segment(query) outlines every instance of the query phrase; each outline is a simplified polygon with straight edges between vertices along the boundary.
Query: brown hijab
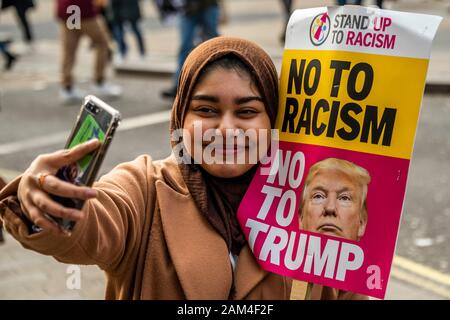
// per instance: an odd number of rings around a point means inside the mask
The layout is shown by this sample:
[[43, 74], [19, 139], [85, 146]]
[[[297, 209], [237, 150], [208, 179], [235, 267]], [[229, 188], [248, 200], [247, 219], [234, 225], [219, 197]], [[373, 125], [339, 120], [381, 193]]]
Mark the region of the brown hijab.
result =
[[[266, 110], [273, 126], [275, 122], [278, 108], [278, 79], [275, 67], [270, 57], [255, 43], [243, 39], [228, 37], [218, 37], [203, 43], [193, 50], [187, 58], [183, 66], [178, 82], [177, 94], [173, 105], [171, 119], [171, 135], [175, 130], [183, 128], [185, 116], [188, 109], [193, 91], [205, 66], [227, 55], [234, 55], [243, 62], [254, 79], [265, 104]], [[226, 242], [230, 252], [237, 256], [245, 243], [245, 238], [239, 226], [236, 215], [240, 203], [256, 171], [256, 166], [240, 177], [232, 178], [220, 178], [210, 175], [197, 164], [190, 164], [180, 163], [179, 167], [185, 182], [200, 211], [214, 228], [219, 232]], [[179, 141], [172, 141], [173, 148]]]

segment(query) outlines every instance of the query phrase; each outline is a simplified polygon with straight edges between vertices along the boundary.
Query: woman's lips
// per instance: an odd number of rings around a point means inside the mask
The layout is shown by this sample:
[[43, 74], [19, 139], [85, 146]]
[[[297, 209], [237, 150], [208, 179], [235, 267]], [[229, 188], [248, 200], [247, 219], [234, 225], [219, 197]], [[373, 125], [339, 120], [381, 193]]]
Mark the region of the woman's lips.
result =
[[221, 154], [225, 155], [230, 154], [236, 154], [244, 151], [248, 148], [244, 145], [215, 145], [207, 144], [202, 146], [205, 148], [207, 146], [212, 150], [214, 150], [216, 155], [220, 155]]
[[242, 152], [247, 148], [244, 147], [236, 146], [234, 147], [229, 147], [225, 148], [221, 147], [217, 147], [214, 149], [216, 154], [236, 154]]

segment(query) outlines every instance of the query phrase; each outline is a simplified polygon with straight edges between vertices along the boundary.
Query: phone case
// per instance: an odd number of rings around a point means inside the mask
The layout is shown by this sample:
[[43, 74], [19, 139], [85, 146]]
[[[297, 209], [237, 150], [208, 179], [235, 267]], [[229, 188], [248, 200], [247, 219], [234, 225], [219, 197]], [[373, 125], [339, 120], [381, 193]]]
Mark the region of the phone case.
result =
[[[104, 140], [100, 147], [94, 153], [88, 168], [82, 179], [78, 184], [90, 187], [95, 180], [102, 164], [104, 158], [109, 147], [115, 132], [120, 123], [121, 115], [118, 111], [94, 96], [91, 95], [86, 97], [75, 124], [70, 134], [65, 147], [67, 149], [69, 148], [78, 130], [80, 130], [82, 117], [86, 112], [92, 114], [92, 112], [88, 110], [89, 106], [99, 108], [102, 112], [101, 116], [106, 113], [111, 116], [104, 135]], [[56, 196], [52, 196], [53, 199], [65, 206], [76, 208], [81, 210], [85, 201], [77, 199], [70, 199]], [[48, 216], [54, 221], [67, 230], [72, 230], [75, 225], [74, 221], [69, 220], [57, 217]], [[56, 175], [61, 178], [60, 169]]]

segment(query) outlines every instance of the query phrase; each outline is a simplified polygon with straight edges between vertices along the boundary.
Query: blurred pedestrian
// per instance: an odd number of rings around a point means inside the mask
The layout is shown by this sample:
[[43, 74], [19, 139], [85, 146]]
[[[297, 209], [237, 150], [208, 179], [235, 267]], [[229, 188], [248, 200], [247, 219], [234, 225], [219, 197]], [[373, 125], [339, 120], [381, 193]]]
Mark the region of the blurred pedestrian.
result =
[[95, 0], [94, 3], [98, 9], [99, 15], [102, 18], [106, 28], [108, 35], [111, 39], [114, 39], [113, 31], [111, 22], [109, 18], [108, 17], [108, 13], [107, 13], [110, 0]]
[[[114, 41], [114, 37], [112, 27], [112, 25], [107, 15], [107, 7], [109, 3], [109, 0], [94, 0], [94, 3], [97, 8], [98, 12], [99, 20], [101, 20], [105, 28], [108, 38], [109, 42], [110, 42]], [[108, 46], [108, 63], [112, 62], [113, 55], [113, 51], [111, 47], [112, 46]], [[90, 47], [91, 49], [95, 49], [95, 43], [91, 42]]]
[[108, 19], [111, 23], [113, 34], [119, 50], [119, 54], [116, 62], [121, 62], [126, 59], [128, 51], [128, 46], [125, 39], [125, 28], [129, 25], [134, 35], [138, 46], [139, 52], [141, 57], [145, 57], [146, 51], [144, 39], [139, 24], [141, 17], [141, 12], [139, 4], [139, 0], [110, 0], [107, 12]]
[[280, 38], [281, 43], [284, 44], [285, 38], [286, 28], [288, 24], [290, 16], [292, 12], [292, 8], [293, 0], [281, 0], [281, 2], [283, 6], [284, 21], [285, 21], [284, 27], [285, 27], [282, 31]]
[[[383, 0], [377, 0], [376, 3], [377, 6], [382, 9], [383, 7]], [[355, 3], [357, 5], [362, 5], [362, 0], [356, 0]]]
[[[121, 88], [106, 81], [106, 68], [108, 64], [109, 44], [107, 33], [102, 20], [98, 15], [98, 9], [93, 0], [57, 0], [57, 15], [59, 20], [62, 40], [62, 87], [60, 93], [60, 98], [62, 102], [68, 104], [81, 102], [84, 94], [75, 88], [72, 73], [75, 62], [76, 54], [81, 37], [86, 35], [90, 38], [96, 51], [96, 55], [94, 71], [94, 82], [92, 86], [93, 94], [103, 97], [117, 97], [121, 95]], [[68, 8], [74, 5], [79, 6], [80, 22], [79, 26], [69, 26], [72, 11]]]
[[[344, 5], [349, 4], [362, 5], [362, 0], [356, 0], [353, 2], [348, 3], [348, 1], [346, 0], [339, 0], [337, 1], [338, 5]], [[383, 7], [383, 0], [377, 0], [376, 3], [377, 6], [382, 9]]]
[[163, 25], [168, 25], [172, 23], [178, 16], [183, 5], [184, 1], [185, 0], [153, 0], [153, 1], [157, 8], [159, 14], [160, 20]]
[[33, 46], [34, 38], [34, 34], [32, 28], [32, 26], [29, 21], [27, 15], [29, 10], [35, 7], [33, 0], [2, 0], [1, 3], [2, 3], [1, 8], [2, 10], [10, 7], [14, 7], [18, 21], [22, 31], [23, 36], [23, 40], [26, 45], [28, 50], [32, 50]]
[[177, 69], [174, 75], [172, 87], [163, 91], [161, 96], [173, 99], [176, 94], [178, 78], [185, 60], [188, 55], [195, 46], [194, 43], [197, 35], [201, 35], [202, 40], [210, 39], [219, 35], [218, 31], [219, 17], [219, 0], [186, 0], [181, 9], [179, 20], [179, 32], [181, 40], [178, 56], [178, 62]]
[[4, 69], [6, 70], [10, 70], [13, 66], [17, 59], [17, 56], [10, 51], [8, 47], [9, 46], [9, 42], [7, 41], [0, 40], [0, 53], [3, 55], [5, 63], [4, 64]]

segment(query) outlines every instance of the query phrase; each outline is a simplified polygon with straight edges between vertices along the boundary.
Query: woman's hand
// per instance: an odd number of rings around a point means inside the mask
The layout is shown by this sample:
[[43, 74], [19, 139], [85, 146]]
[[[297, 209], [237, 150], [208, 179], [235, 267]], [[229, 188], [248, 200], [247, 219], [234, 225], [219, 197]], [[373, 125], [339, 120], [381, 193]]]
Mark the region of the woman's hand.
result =
[[61, 234], [66, 234], [65, 230], [56, 223], [46, 218], [45, 214], [75, 221], [83, 220], [83, 213], [81, 210], [65, 207], [51, 199], [50, 194], [68, 198], [74, 198], [84, 200], [97, 197], [97, 193], [94, 189], [75, 185], [64, 181], [54, 176], [58, 169], [66, 165], [73, 163], [94, 150], [98, 148], [100, 144], [99, 140], [94, 139], [70, 149], [60, 150], [53, 153], [38, 156], [24, 173], [18, 187], [18, 197], [23, 211], [32, 222], [42, 228]]

